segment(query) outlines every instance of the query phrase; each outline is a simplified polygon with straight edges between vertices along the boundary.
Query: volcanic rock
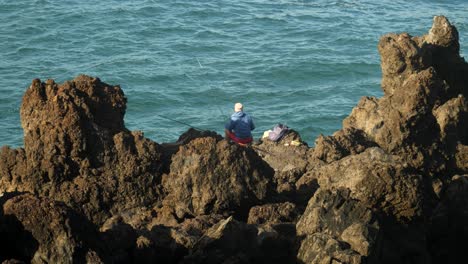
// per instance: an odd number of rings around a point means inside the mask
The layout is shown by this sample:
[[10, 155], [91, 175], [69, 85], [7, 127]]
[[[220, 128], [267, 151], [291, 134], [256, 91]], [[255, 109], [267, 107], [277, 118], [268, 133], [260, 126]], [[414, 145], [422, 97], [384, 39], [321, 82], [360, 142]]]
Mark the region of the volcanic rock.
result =
[[458, 144], [457, 147], [455, 155], [457, 171], [460, 173], [463, 173], [468, 174], [468, 146], [466, 145]]
[[403, 156], [415, 168], [434, 174], [448, 169], [447, 162], [457, 143], [467, 144], [466, 140], [467, 134], [466, 121], [467, 117], [466, 96], [466, 84], [468, 73], [468, 67], [465, 61], [459, 56], [458, 32], [448, 21], [445, 17], [435, 17], [433, 26], [428, 35], [421, 37], [413, 37], [408, 34], [390, 34], [382, 37], [379, 43], [379, 51], [381, 55], [383, 76], [382, 85], [385, 95], [380, 99], [368, 97], [364, 97], [354, 109], [349, 117], [344, 120], [343, 125], [344, 129], [352, 128], [364, 131], [367, 138], [375, 142], [385, 150]]
[[[255, 144], [251, 147], [268, 163], [268, 165], [274, 169], [274, 181], [276, 184], [276, 191], [279, 195], [277, 198], [277, 202], [289, 201], [298, 202], [297, 196], [297, 192], [295, 184], [298, 179], [305, 173], [309, 164], [308, 158], [309, 152], [309, 148], [305, 142], [303, 142], [299, 134], [291, 128], [279, 141], [275, 142], [266, 138], [261, 140], [258, 144]], [[306, 193], [307, 201], [312, 195], [312, 193]]]
[[453, 146], [459, 142], [463, 142], [464, 143], [468, 142], [468, 125], [463, 121], [467, 120], [468, 110], [468, 106], [463, 96], [459, 96], [451, 99], [442, 105], [433, 109], [433, 114], [439, 126], [441, 135], [441, 142], [449, 142], [449, 145]]
[[246, 219], [251, 206], [264, 202], [273, 189], [272, 181], [273, 171], [253, 150], [210, 137], [196, 139], [185, 145], [181, 146], [179, 151], [173, 156], [170, 170], [170, 174], [164, 176], [163, 185], [168, 194], [164, 201], [165, 206], [173, 209], [173, 213], [179, 219], [208, 214], [221, 214], [228, 215], [233, 214], [242, 219]]
[[[435, 118], [432, 113], [433, 108], [438, 95], [444, 87], [443, 81], [438, 78], [432, 67], [431, 68], [409, 75], [400, 91], [389, 94], [380, 99], [364, 97], [354, 109], [349, 117], [344, 120], [343, 125], [346, 128], [350, 127], [364, 131], [368, 137], [382, 148], [390, 152], [409, 144], [415, 144], [419, 146], [427, 146], [440, 136], [440, 131]], [[425, 134], [421, 134], [422, 131], [429, 131]]]
[[250, 209], [249, 215], [247, 223], [260, 225], [265, 224], [269, 224], [290, 223], [288, 222], [295, 223], [299, 215], [299, 211], [296, 206], [296, 205], [290, 202], [284, 202], [286, 203], [270, 204], [255, 206]]
[[468, 175], [456, 175], [452, 177], [451, 181], [434, 210], [430, 220], [430, 225], [428, 239], [428, 246], [431, 251], [434, 263], [455, 263], [462, 257], [466, 238], [468, 233], [466, 222], [468, 219]]
[[52, 80], [43, 83], [36, 79], [25, 93], [21, 109], [21, 118], [24, 131], [25, 149], [13, 150], [4, 147], [0, 153], [0, 162], [2, 174], [0, 181], [0, 192], [17, 191], [27, 191], [62, 201], [84, 213], [96, 223], [102, 223], [111, 213], [135, 207], [153, 204], [161, 198], [156, 187], [161, 179], [161, 150], [158, 144], [145, 138], [141, 132], [130, 132], [124, 126], [123, 117], [125, 112], [126, 100], [120, 87], [103, 83], [98, 79], [82, 75], [59, 86]]
[[[421, 37], [413, 37], [408, 34], [389, 34], [382, 37], [378, 46], [382, 62], [382, 86], [384, 93], [383, 98], [363, 97], [343, 123], [343, 129], [330, 136], [319, 138], [311, 156], [326, 163], [311, 166], [295, 184], [309, 190], [317, 183], [318, 188], [297, 226], [299, 235], [304, 235], [297, 257], [307, 263], [317, 263], [333, 259], [348, 263], [399, 263], [404, 262], [427, 263], [433, 260], [439, 263], [450, 255], [450, 260], [460, 256], [457, 250], [448, 250], [457, 246], [442, 246], [449, 236], [454, 241], [468, 238], [468, 232], [459, 227], [463, 225], [465, 203], [463, 190], [461, 177], [451, 177], [457, 173], [466, 173], [467, 131], [466, 126], [468, 118], [466, 104], [467, 64], [459, 54], [458, 33], [445, 17], [435, 17], [433, 27], [428, 35]], [[326, 219], [327, 209], [323, 194], [326, 190], [353, 202], [370, 209], [379, 226], [376, 236], [371, 237], [362, 235], [352, 243], [344, 240], [355, 234], [363, 234], [365, 220], [357, 218], [356, 223], [348, 225], [349, 231], [331, 232], [327, 226], [334, 221], [330, 220], [312, 224], [301, 224], [307, 219]], [[451, 226], [458, 230], [456, 240], [452, 235], [456, 232], [447, 225], [448, 214], [452, 221]], [[444, 249], [436, 249], [428, 245], [432, 241]], [[449, 207], [449, 203], [458, 204], [459, 211]], [[305, 232], [305, 227], [315, 227], [312, 231]], [[341, 190], [348, 190], [347, 195], [340, 194]], [[454, 195], [447, 196], [449, 188]], [[339, 217], [350, 220], [350, 216]], [[363, 245], [370, 245], [365, 251]]]
[[303, 237], [298, 254], [298, 258], [306, 263], [317, 263], [325, 259], [335, 258], [346, 263], [361, 263], [362, 257], [366, 257], [373, 253], [378, 241], [379, 227], [376, 215], [360, 201], [351, 198], [349, 190], [341, 188], [333, 192], [326, 190], [319, 190], [310, 201], [304, 213], [297, 224], [297, 234]]
[[354, 128], [348, 128], [336, 132], [331, 136], [320, 136], [316, 139], [314, 151], [312, 153], [312, 157], [324, 161], [328, 163], [341, 159], [349, 155], [353, 155], [358, 154], [362, 152], [367, 148], [377, 146], [377, 144], [367, 138], [365, 133], [361, 130], [358, 130]]
[[294, 263], [294, 257], [291, 250], [292, 246], [286, 241], [274, 230], [266, 230], [235, 220], [232, 216], [221, 221], [209, 229], [200, 239], [195, 246], [193, 250], [181, 263], [263, 263]]
[[318, 184], [323, 188], [332, 189], [345, 188], [351, 191], [350, 196], [366, 204], [368, 207], [381, 210], [386, 213], [394, 216], [398, 218], [409, 219], [422, 215], [423, 205], [423, 183], [420, 175], [413, 174], [411, 170], [405, 169], [405, 164], [401, 162], [397, 156], [388, 155], [381, 148], [371, 148], [360, 154], [351, 156], [321, 168], [314, 172], [318, 180]]
[[194, 252], [184, 259], [186, 260], [181, 263], [251, 263], [252, 259], [251, 258], [257, 248], [256, 241], [257, 232], [256, 228], [237, 221], [230, 217], [228, 219], [220, 221], [218, 224], [209, 229], [196, 245]]
[[[7, 229], [5, 230], [14, 244], [9, 245], [10, 249], [10, 254], [20, 254], [12, 257], [17, 257], [21, 258], [25, 256], [31, 259], [23, 259], [34, 263], [73, 263], [78, 262], [82, 263], [91, 261], [95, 263], [102, 261], [98, 254], [103, 252], [97, 231], [91, 223], [87, 221], [85, 217], [76, 214], [73, 210], [62, 204], [46, 198], [42, 199], [29, 194], [22, 194], [7, 200], [3, 205], [3, 221], [6, 222]], [[17, 224], [12, 226], [12, 222]]]

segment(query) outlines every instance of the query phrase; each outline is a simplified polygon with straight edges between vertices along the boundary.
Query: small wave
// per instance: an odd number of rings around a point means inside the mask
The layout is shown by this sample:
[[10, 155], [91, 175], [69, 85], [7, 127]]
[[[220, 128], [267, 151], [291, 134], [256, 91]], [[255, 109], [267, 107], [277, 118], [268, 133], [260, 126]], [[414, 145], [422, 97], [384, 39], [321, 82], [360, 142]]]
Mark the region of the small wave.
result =
[[[380, 60], [376, 46], [380, 35], [394, 31], [407, 31], [414, 35], [428, 32], [434, 12], [446, 14], [459, 29], [462, 53], [468, 54], [468, 17], [462, 0], [451, 1], [369, 1], [284, 0], [224, 1], [213, 2], [197, 1], [139, 0], [116, 3], [79, 1], [3, 1], [0, 10], [0, 36], [1, 76], [4, 81], [0, 90], [6, 101], [0, 101], [1, 115], [9, 119], [0, 119], [0, 145], [21, 140], [21, 133], [5, 133], [7, 124], [20, 124], [18, 110], [24, 90], [34, 78], [55, 78], [58, 83], [67, 80], [82, 72], [100, 77], [103, 81], [122, 85], [129, 99], [126, 122], [131, 129], [149, 130], [148, 134], [159, 142], [173, 139], [186, 129], [176, 124], [153, 121], [150, 113], [162, 112], [186, 119], [196, 120], [196, 114], [211, 116], [213, 120], [203, 121], [203, 126], [217, 129], [223, 121], [218, 106], [225, 112], [231, 111], [232, 103], [238, 100], [243, 101], [258, 119], [259, 130], [268, 128], [279, 119], [289, 123], [311, 142], [318, 133], [329, 134], [340, 127], [343, 118], [363, 95], [381, 96], [380, 79]], [[165, 129], [156, 130], [157, 122]]]

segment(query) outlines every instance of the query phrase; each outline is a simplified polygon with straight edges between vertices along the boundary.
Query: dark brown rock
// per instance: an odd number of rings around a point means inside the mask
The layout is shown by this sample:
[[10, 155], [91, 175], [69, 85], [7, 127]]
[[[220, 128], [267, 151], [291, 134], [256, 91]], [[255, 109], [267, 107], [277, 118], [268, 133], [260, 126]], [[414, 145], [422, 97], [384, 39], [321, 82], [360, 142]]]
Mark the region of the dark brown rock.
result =
[[15, 234], [19, 237], [25, 238], [24, 232], [30, 233], [34, 240], [22, 241], [25, 245], [15, 245], [21, 247], [14, 250], [21, 251], [27, 249], [29, 244], [34, 242], [36, 251], [25, 254], [30, 256], [33, 263], [42, 263], [46, 262], [51, 263], [73, 263], [77, 262], [84, 263], [87, 259], [92, 258], [96, 260], [101, 260], [98, 253], [104, 252], [101, 247], [98, 235], [92, 224], [88, 222], [85, 218], [77, 214], [65, 205], [46, 198], [42, 199], [35, 197], [30, 194], [22, 194], [7, 200], [3, 205], [3, 211], [4, 217], [17, 221], [24, 229], [23, 233]]
[[0, 154], [0, 167], [2, 172], [0, 192], [11, 191], [28, 191], [62, 201], [84, 213], [96, 223], [102, 223], [110, 214], [133, 207], [151, 205], [161, 200], [157, 185], [161, 181], [162, 156], [160, 146], [144, 137], [142, 132], [130, 132], [124, 126], [123, 116], [125, 112], [126, 100], [120, 87], [108, 85], [95, 78], [82, 75], [61, 85], [56, 84], [50, 79], [45, 84], [36, 79], [25, 93], [21, 108], [21, 117], [24, 134], [25, 149], [13, 150], [4, 147]]
[[270, 204], [255, 206], [250, 209], [249, 215], [247, 223], [260, 225], [264, 224], [268, 224], [291, 223], [295, 223], [299, 215], [299, 211], [296, 207], [296, 205], [290, 202], [286, 202], [284, 203], [274, 204]]
[[455, 27], [451, 25], [447, 18], [443, 16], [435, 16], [433, 21], [433, 25], [429, 32], [429, 34], [424, 36], [424, 41], [438, 47], [443, 48], [451, 48], [455, 53], [459, 53], [459, 36], [458, 31]]
[[128, 224], [124, 222], [121, 216], [115, 216], [110, 218], [101, 226], [100, 231], [100, 236], [103, 242], [111, 253], [110, 255], [112, 256], [110, 261], [117, 263], [129, 263], [131, 260], [131, 256], [127, 253], [132, 251], [136, 246], [137, 238], [138, 236], [136, 231]]
[[444, 101], [455, 97], [459, 94], [461, 94], [466, 98], [468, 98], [468, 89], [466, 89], [466, 84], [468, 81], [468, 65], [460, 54], [459, 35], [457, 29], [452, 25], [445, 16], [435, 16], [432, 27], [427, 35], [421, 37], [421, 46], [428, 49], [430, 51], [432, 64], [440, 76], [446, 81], [449, 86], [446, 94], [441, 97]]
[[192, 254], [186, 257], [182, 263], [250, 263], [254, 254], [255, 249], [258, 248], [256, 244], [257, 231], [255, 227], [244, 224], [246, 223], [239, 222], [230, 217], [227, 219], [223, 220], [208, 230], [202, 238], [198, 241]]
[[421, 48], [419, 47], [417, 42], [407, 33], [397, 34], [392, 33], [381, 37], [378, 46], [379, 52], [381, 56], [382, 80], [382, 88], [386, 95], [390, 95], [394, 93], [397, 88], [399, 91], [403, 90], [403, 83], [409, 76], [422, 69], [427, 68], [427, 56]]
[[468, 65], [459, 55], [458, 32], [448, 21], [445, 17], [435, 17], [433, 26], [428, 35], [420, 37], [412, 37], [407, 34], [390, 34], [382, 37], [379, 43], [379, 51], [381, 55], [383, 76], [382, 85], [385, 94], [381, 99], [364, 97], [343, 122], [344, 129], [355, 129], [362, 130], [368, 139], [376, 143], [380, 147], [389, 152], [400, 156], [413, 168], [431, 176], [443, 174], [448, 170], [455, 170], [453, 164], [450, 160], [458, 142], [466, 145], [467, 135], [466, 121], [468, 121], [465, 84], [467, 83]]
[[305, 142], [303, 142], [299, 134], [291, 128], [278, 142], [274, 142], [266, 138], [261, 140], [260, 144], [255, 144], [251, 147], [274, 169], [274, 180], [277, 186], [276, 190], [279, 195], [278, 199], [279, 201], [290, 200], [296, 200], [296, 191], [295, 182], [305, 173], [308, 165], [308, 155], [309, 148]]
[[[432, 109], [439, 91], [443, 88], [443, 83], [436, 75], [433, 69], [429, 69], [410, 75], [399, 92], [384, 97], [380, 99], [364, 97], [343, 122], [344, 128], [353, 128], [363, 130], [369, 139], [375, 142], [382, 148], [388, 151], [393, 151], [406, 145], [413, 144], [426, 146], [440, 137], [439, 129], [435, 118], [432, 114]], [[429, 131], [425, 135], [421, 131]]]
[[443, 193], [440, 201], [434, 209], [433, 213], [430, 218], [430, 224], [428, 238], [428, 246], [434, 263], [454, 263], [464, 258], [465, 246], [465, 240], [468, 236], [468, 230], [466, 224], [468, 220], [468, 175], [455, 175], [451, 180], [447, 188]]
[[[460, 234], [456, 241], [467, 237], [465, 231], [460, 227], [465, 218], [464, 214], [448, 208], [447, 203], [457, 204], [458, 209], [465, 207], [465, 199], [460, 183], [464, 181], [457, 177], [450, 179], [452, 174], [465, 171], [466, 122], [467, 118], [466, 103], [467, 64], [459, 55], [458, 33], [445, 17], [436, 17], [429, 35], [421, 37], [413, 37], [406, 33], [385, 35], [379, 42], [383, 73], [382, 86], [385, 95], [380, 99], [364, 97], [343, 122], [343, 131], [354, 129], [361, 132], [369, 145], [352, 142], [346, 145], [346, 138], [339, 135], [320, 138], [312, 156], [328, 163], [312, 167], [297, 181], [296, 185], [311, 188], [315, 179], [320, 187], [309, 203], [317, 203], [317, 208], [327, 207], [318, 201], [325, 190], [349, 189], [349, 199], [372, 210], [379, 223], [378, 245], [369, 251], [374, 262], [381, 263], [402, 263], [410, 260], [414, 263], [428, 263], [433, 258], [439, 263], [455, 251], [447, 250], [457, 246], [442, 246], [447, 239], [441, 233]], [[308, 263], [317, 263], [321, 260], [337, 259], [343, 262], [368, 262], [355, 247], [352, 251], [342, 239], [335, 234], [323, 232], [333, 220], [323, 220], [324, 224], [300, 224], [309, 215], [310, 219], [328, 219], [319, 210], [314, 214], [307, 209], [298, 224], [298, 234], [304, 234], [304, 227], [319, 227], [307, 232], [298, 253], [299, 258]], [[344, 237], [361, 232], [364, 221], [359, 219], [352, 229], [345, 233]], [[443, 250], [428, 249], [425, 242], [432, 237]], [[447, 219], [456, 219], [451, 224], [457, 232], [447, 227]], [[353, 244], [362, 246], [369, 242], [365, 239]], [[450, 198], [445, 194], [449, 188], [455, 195]], [[433, 206], [438, 203], [436, 216], [432, 216]], [[426, 219], [430, 217], [436, 221], [436, 226]]]
[[12, 149], [7, 146], [3, 146], [0, 150], [0, 195], [6, 192], [13, 192], [18, 190], [28, 191], [32, 191], [34, 190], [33, 186], [25, 186], [25, 184], [22, 184], [22, 176], [27, 174], [27, 170], [25, 165], [26, 159], [24, 149], [21, 148], [17, 149]]
[[8, 259], [10, 260], [6, 260], [1, 263], [3, 264], [26, 264], [26, 262], [20, 260], [12, 259]]
[[316, 140], [314, 149], [312, 153], [312, 157], [324, 161], [328, 163], [341, 159], [346, 156], [351, 155], [358, 154], [362, 152], [367, 148], [377, 146], [375, 142], [370, 141], [365, 133], [352, 127], [352, 128], [343, 129], [336, 132], [331, 136], [319, 136]]
[[173, 156], [171, 165], [170, 174], [164, 177], [163, 184], [168, 194], [164, 202], [165, 206], [171, 208], [178, 219], [208, 214], [234, 214], [246, 220], [249, 208], [266, 200], [267, 196], [272, 190], [272, 170], [253, 150], [229, 143], [225, 140], [219, 141], [215, 138], [207, 137], [193, 140], [188, 144], [180, 147], [179, 151]]
[[457, 168], [460, 173], [468, 173], [468, 146], [459, 144], [457, 147], [457, 149], [455, 155], [456, 164]]
[[452, 98], [442, 105], [433, 109], [433, 113], [439, 126], [441, 133], [441, 139], [443, 142], [447, 142], [451, 145], [457, 144], [459, 142], [468, 142], [468, 126], [465, 121], [468, 120], [468, 107], [466, 99], [461, 95], [456, 98]]
[[213, 131], [202, 130], [198, 130], [193, 128], [190, 128], [184, 133], [179, 137], [176, 143], [180, 145], [188, 144], [191, 141], [198, 138], [208, 137], [212, 137], [217, 139], [218, 140], [222, 140], [223, 138], [222, 136]]
[[92, 167], [98, 167], [105, 162], [103, 153], [113, 136], [124, 129], [123, 117], [125, 112], [126, 100], [122, 91], [118, 86], [113, 87], [103, 83], [98, 79], [82, 75], [73, 80], [60, 85], [51, 80], [44, 83], [37, 79], [33, 81], [23, 98], [20, 114], [24, 135], [25, 152], [31, 167], [36, 167], [38, 175], [43, 175], [45, 181], [61, 181], [72, 178], [78, 174], [80, 163]]
[[282, 237], [280, 233], [273, 229], [263, 229], [237, 221], [231, 217], [221, 221], [206, 231], [206, 232], [196, 243], [192, 251], [181, 263], [278, 263], [295, 263], [295, 258], [292, 249], [292, 245]]
[[300, 239], [300, 247], [298, 251], [298, 258], [305, 263], [322, 263], [319, 261], [334, 259], [347, 263], [404, 263], [412, 261], [416, 263], [426, 263], [430, 261], [430, 254], [425, 245], [426, 236], [425, 231], [427, 226], [422, 222], [414, 222], [410, 224], [403, 224], [395, 219], [390, 215], [383, 214], [377, 210], [368, 208], [367, 204], [352, 198], [349, 191], [345, 189], [338, 189], [333, 191], [325, 190], [319, 190], [310, 201], [306, 210], [297, 224], [297, 232]]
[[398, 156], [389, 155], [379, 148], [370, 148], [360, 154], [347, 157], [341, 160], [319, 168], [315, 173], [320, 188], [331, 189], [345, 188], [351, 191], [351, 197], [364, 203], [368, 207], [381, 210], [397, 218], [406, 219], [418, 218], [422, 215], [424, 202], [423, 182], [421, 175], [416, 175], [406, 169]]
[[335, 262], [340, 263], [347, 263], [354, 264], [363, 263], [362, 257], [359, 254], [352, 250], [346, 245], [338, 241], [329, 235], [321, 233], [316, 233], [306, 237], [302, 242], [298, 252], [298, 259], [303, 263], [331, 263]]
[[298, 258], [305, 263], [318, 263], [323, 259], [327, 259], [336, 258], [347, 263], [359, 263], [371, 255], [374, 251], [376, 247], [379, 233], [379, 226], [376, 215], [362, 203], [357, 200], [352, 199], [348, 190], [344, 189], [340, 189], [335, 192], [319, 190], [310, 201], [304, 213], [297, 224], [297, 234], [302, 237], [301, 246], [298, 252]]
[[179, 228], [188, 234], [198, 237], [200, 237], [210, 228], [221, 221], [224, 218], [220, 215], [212, 214], [208, 215], [205, 215], [199, 216], [192, 218], [187, 219], [178, 226]]
[[322, 166], [316, 166], [309, 170], [304, 174], [295, 182], [296, 192], [295, 199], [296, 203], [302, 207], [306, 206], [308, 202], [319, 188], [320, 187], [318, 183], [317, 174], [314, 172]]

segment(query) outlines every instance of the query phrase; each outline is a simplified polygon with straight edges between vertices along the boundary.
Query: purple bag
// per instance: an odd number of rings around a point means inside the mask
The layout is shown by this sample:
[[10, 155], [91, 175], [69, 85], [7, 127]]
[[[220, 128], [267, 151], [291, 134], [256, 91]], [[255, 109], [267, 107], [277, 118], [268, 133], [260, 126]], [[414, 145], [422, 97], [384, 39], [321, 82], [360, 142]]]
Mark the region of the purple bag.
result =
[[276, 142], [280, 140], [288, 131], [289, 129], [288, 127], [284, 125], [279, 123], [280, 124], [275, 125], [270, 133], [269, 132], [268, 139], [275, 142]]

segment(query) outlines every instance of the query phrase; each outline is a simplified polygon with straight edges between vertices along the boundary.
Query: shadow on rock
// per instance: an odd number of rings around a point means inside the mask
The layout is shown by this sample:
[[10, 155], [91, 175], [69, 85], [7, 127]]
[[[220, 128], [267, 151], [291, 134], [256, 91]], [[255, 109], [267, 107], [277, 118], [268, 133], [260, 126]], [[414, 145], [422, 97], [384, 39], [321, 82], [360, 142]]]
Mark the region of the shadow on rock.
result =
[[468, 220], [468, 175], [455, 175], [452, 179], [446, 190], [443, 191], [439, 204], [436, 206], [430, 219], [430, 225], [427, 244], [434, 263], [455, 263], [464, 258], [466, 251], [465, 247], [468, 236], [468, 229], [466, 224]]
[[186, 145], [180, 146], [180, 150], [173, 156], [169, 174], [163, 177], [163, 186], [168, 194], [163, 203], [166, 208], [170, 208], [178, 221], [196, 216], [209, 214], [234, 215], [239, 219], [246, 220], [251, 206], [264, 203], [273, 192], [273, 185], [272, 181], [273, 171], [253, 150], [232, 144], [227, 141], [211, 137], [196, 138]]
[[0, 262], [8, 260], [16, 260], [19, 262], [30, 263], [33, 258], [35, 253], [39, 247], [39, 243], [33, 236], [31, 232], [26, 229], [16, 216], [12, 215], [4, 215], [3, 208], [4, 203], [9, 199], [22, 193], [5, 193], [0, 200]]
[[13, 248], [11, 252], [16, 252], [22, 254], [20, 260], [28, 259], [32, 262], [40, 263], [44, 262], [77, 263], [95, 262], [96, 263], [104, 262], [105, 251], [101, 247], [102, 245], [93, 224], [89, 222], [86, 218], [77, 214], [72, 210], [60, 202], [56, 202], [46, 198], [39, 198], [27, 193], [14, 196], [10, 198], [3, 203], [3, 215], [7, 229], [9, 234], [18, 237], [11, 237], [12, 240], [6, 242]]

